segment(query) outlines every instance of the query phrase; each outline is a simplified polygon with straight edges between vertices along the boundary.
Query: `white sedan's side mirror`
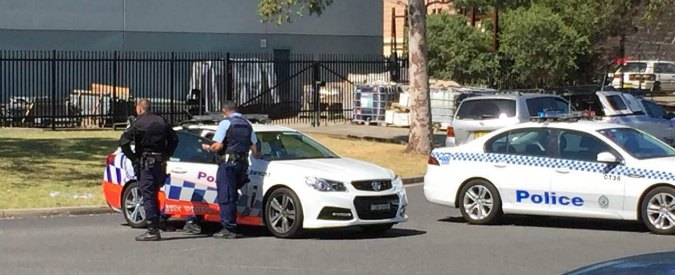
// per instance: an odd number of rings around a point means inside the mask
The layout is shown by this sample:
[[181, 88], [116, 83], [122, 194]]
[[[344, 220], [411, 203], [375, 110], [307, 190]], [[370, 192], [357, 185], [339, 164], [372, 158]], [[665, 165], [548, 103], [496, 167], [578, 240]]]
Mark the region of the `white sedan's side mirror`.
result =
[[609, 152], [602, 152], [597, 155], [597, 161], [603, 163], [611, 164], [615, 164], [620, 162], [615, 155]]

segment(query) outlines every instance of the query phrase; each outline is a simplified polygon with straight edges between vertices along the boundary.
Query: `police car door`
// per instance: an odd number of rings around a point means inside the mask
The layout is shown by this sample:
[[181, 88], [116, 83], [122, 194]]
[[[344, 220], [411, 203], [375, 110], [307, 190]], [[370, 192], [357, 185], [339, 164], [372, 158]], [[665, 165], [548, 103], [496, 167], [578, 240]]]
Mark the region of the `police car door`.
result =
[[167, 164], [167, 171], [170, 175], [170, 179], [165, 186], [167, 202], [167, 213], [193, 214], [193, 210], [195, 215], [210, 214], [218, 214], [213, 208], [209, 208], [207, 204], [212, 204], [216, 203], [217, 192], [215, 180], [217, 169], [215, 154], [202, 150], [202, 144], [209, 144], [211, 141], [197, 135], [181, 131], [177, 132], [179, 142], [176, 151]]
[[510, 213], [535, 214], [543, 212], [548, 207], [543, 198], [549, 192], [552, 169], [545, 165], [553, 160], [548, 155], [550, 151], [549, 138], [551, 131], [546, 127], [537, 128], [519, 129], [501, 134], [488, 141], [486, 145], [487, 159], [491, 166], [486, 174], [499, 190], [502, 199], [504, 212]]
[[620, 155], [606, 143], [598, 138], [588, 133], [562, 129], [558, 133], [559, 141], [559, 158], [555, 164], [555, 170], [551, 183], [551, 210], [554, 215], [588, 217], [619, 218], [618, 213], [623, 209], [624, 184], [627, 179], [612, 172], [617, 170], [621, 164], [613, 164], [598, 162], [598, 153], [607, 152], [613, 154], [620, 159]]

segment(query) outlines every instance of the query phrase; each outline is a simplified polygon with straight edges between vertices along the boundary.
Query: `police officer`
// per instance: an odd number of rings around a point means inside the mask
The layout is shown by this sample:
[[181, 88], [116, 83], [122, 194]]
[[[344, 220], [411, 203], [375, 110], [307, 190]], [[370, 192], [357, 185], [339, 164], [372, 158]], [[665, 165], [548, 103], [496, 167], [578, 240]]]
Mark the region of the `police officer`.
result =
[[[178, 138], [171, 126], [165, 119], [151, 111], [151, 102], [146, 99], [142, 99], [137, 102], [136, 108], [137, 118], [125, 131], [122, 135], [120, 141], [121, 150], [132, 162], [134, 166], [134, 171], [137, 176], [140, 190], [143, 198], [143, 206], [146, 214], [147, 232], [142, 235], [135, 237], [136, 241], [156, 241], [160, 239], [160, 216], [157, 198], [158, 190], [164, 183], [166, 176], [165, 165], [167, 160], [174, 152], [178, 143]], [[136, 149], [132, 151], [130, 146], [133, 141]]]
[[257, 140], [252, 128], [251, 123], [238, 112], [236, 105], [232, 102], [226, 102], [222, 104], [222, 111], [227, 119], [220, 122], [217, 130], [213, 138], [214, 142], [210, 145], [204, 144], [203, 149], [210, 152], [215, 152], [219, 157], [219, 164], [216, 177], [217, 191], [217, 196], [220, 209], [221, 221], [223, 229], [212, 236], [218, 239], [233, 239], [239, 237], [237, 231], [236, 218], [238, 194], [238, 189], [242, 187], [248, 180], [247, 176], [248, 166], [248, 153], [250, 149], [254, 157], [259, 158], [256, 146]]

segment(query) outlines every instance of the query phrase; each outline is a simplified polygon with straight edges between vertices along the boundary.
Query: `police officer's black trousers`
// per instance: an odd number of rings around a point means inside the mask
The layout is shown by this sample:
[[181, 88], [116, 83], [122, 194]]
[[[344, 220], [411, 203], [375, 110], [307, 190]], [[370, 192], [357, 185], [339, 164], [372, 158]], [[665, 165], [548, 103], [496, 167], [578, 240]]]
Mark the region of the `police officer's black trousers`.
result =
[[159, 210], [157, 197], [159, 189], [164, 183], [166, 176], [162, 162], [156, 162], [152, 164], [145, 164], [141, 163], [141, 173], [139, 183], [139, 187], [141, 191], [143, 199], [143, 204], [147, 220], [150, 220], [155, 218], [159, 218]]
[[236, 228], [236, 219], [238, 195], [237, 190], [243, 186], [247, 177], [248, 164], [244, 161], [230, 161], [221, 163], [218, 168], [216, 178], [218, 196], [217, 196], [220, 209], [221, 222], [224, 228], [233, 232]]

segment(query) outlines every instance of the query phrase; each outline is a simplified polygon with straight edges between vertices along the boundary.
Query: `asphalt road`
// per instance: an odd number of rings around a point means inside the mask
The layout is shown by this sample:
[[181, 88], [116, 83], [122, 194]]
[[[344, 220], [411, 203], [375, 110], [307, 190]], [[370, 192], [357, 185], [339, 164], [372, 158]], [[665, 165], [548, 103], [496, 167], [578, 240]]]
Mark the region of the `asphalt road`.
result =
[[133, 240], [134, 236], [143, 232], [123, 225], [122, 214], [107, 215], [0, 220], [0, 274], [199, 274], [447, 274], [557, 274], [576, 267], [614, 258], [650, 252], [675, 250], [675, 236], [660, 236], [649, 234], [641, 224], [623, 222], [514, 216], [506, 219], [504, 224], [495, 226], [474, 226], [465, 224], [458, 211], [432, 205], [425, 201], [421, 186], [408, 187], [410, 206], [410, 222], [398, 225], [382, 237], [367, 236], [353, 229], [311, 232], [306, 239], [292, 240], [276, 239], [257, 227], [244, 230], [250, 237], [234, 240], [217, 240], [204, 236], [186, 236], [179, 232], [164, 233], [164, 241], [152, 243], [140, 243]]

